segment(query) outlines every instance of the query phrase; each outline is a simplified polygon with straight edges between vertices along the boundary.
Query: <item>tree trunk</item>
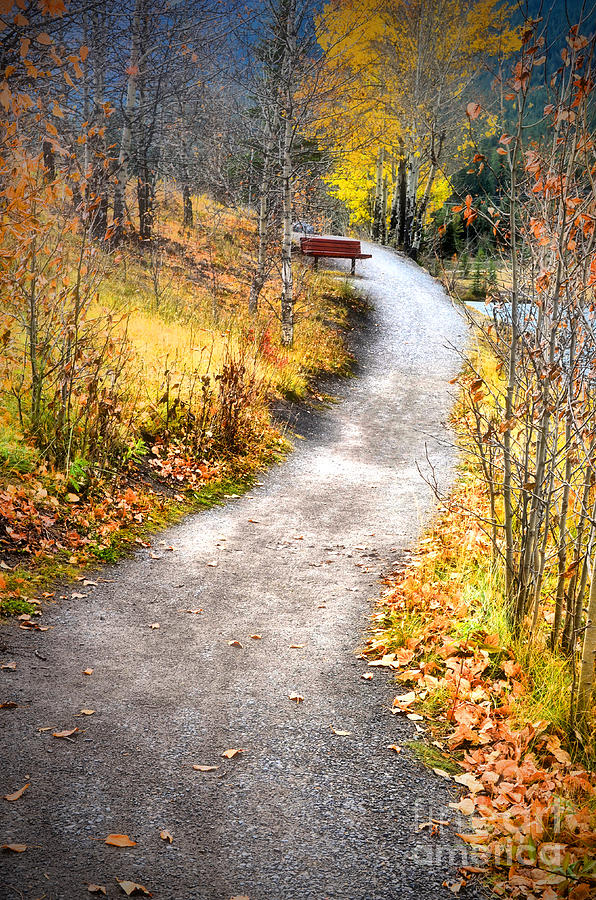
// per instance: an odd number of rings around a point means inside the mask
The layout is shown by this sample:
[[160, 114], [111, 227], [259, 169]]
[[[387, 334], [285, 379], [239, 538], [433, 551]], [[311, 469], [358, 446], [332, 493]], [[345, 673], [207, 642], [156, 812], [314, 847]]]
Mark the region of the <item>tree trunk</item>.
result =
[[594, 684], [594, 673], [596, 657], [596, 557], [592, 559], [592, 577], [584, 638], [578, 687], [577, 704], [577, 717], [580, 721], [588, 712]]
[[138, 73], [141, 12], [144, 0], [135, 0], [135, 5], [131, 39], [131, 50], [126, 100], [120, 150], [117, 169], [113, 211], [113, 239], [116, 244], [122, 239], [124, 232], [125, 192], [128, 179], [128, 166], [132, 141], [132, 126], [133, 112], [136, 100], [136, 93]]
[[190, 190], [188, 182], [185, 180], [182, 187], [183, 203], [183, 228], [192, 228], [194, 223], [192, 202]]
[[290, 346], [293, 341], [294, 318], [293, 313], [293, 279], [291, 254], [292, 246], [292, 172], [291, 152], [292, 124], [290, 117], [286, 116], [284, 124], [283, 141], [282, 174], [282, 189], [283, 199], [282, 216], [283, 228], [282, 251], [282, 280], [281, 317], [282, 343], [286, 346]]
[[254, 315], [258, 309], [259, 298], [266, 280], [266, 256], [269, 234], [268, 224], [269, 225], [271, 173], [272, 156], [275, 139], [275, 129], [270, 126], [268, 130], [267, 142], [264, 150], [262, 175], [258, 214], [258, 249], [257, 266], [251, 284], [249, 300], [249, 312]]
[[384, 149], [382, 146], [378, 151], [376, 167], [375, 194], [374, 198], [372, 222], [372, 237], [373, 241], [379, 241], [381, 237], [382, 219], [383, 174]]
[[292, 167], [294, 66], [296, 54], [296, 0], [287, 0], [287, 12], [283, 37], [283, 58], [282, 73], [284, 94], [282, 156], [282, 224], [283, 228], [282, 247], [282, 286], [281, 309], [281, 333], [283, 346], [289, 346], [293, 343], [294, 325], [294, 304], [292, 262], [291, 254], [292, 248]]

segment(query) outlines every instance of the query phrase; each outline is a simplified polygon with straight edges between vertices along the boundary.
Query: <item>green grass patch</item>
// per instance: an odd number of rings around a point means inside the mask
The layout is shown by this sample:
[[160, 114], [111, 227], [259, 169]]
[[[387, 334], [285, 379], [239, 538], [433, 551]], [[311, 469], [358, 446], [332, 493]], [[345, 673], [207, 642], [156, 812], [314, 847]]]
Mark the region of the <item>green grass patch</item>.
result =
[[452, 775], [461, 774], [461, 768], [453, 759], [443, 753], [437, 748], [430, 744], [423, 741], [408, 741], [406, 745], [416, 758], [429, 769], [433, 769], [438, 768]]

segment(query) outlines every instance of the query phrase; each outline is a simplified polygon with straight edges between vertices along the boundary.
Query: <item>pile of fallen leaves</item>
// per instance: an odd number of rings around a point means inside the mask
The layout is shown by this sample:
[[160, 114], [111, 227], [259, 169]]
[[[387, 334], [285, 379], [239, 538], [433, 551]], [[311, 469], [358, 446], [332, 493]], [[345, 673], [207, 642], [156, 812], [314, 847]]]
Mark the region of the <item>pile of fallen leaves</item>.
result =
[[[470, 575], [462, 571], [462, 549], [477, 555], [491, 551], [470, 509], [483, 503], [482, 496], [471, 497], [469, 487], [461, 483], [452, 497], [453, 505], [437, 522], [413, 558], [402, 571], [392, 576], [373, 618], [373, 625], [365, 652], [370, 665], [394, 669], [397, 681], [410, 688], [394, 699], [393, 711], [419, 721], [426, 719], [435, 746], [458, 763], [463, 772], [453, 780], [465, 788], [465, 795], [452, 807], [471, 821], [470, 833], [458, 835], [481, 855], [479, 870], [490, 876], [497, 895], [549, 900], [564, 896], [578, 900], [596, 896], [596, 775], [573, 761], [565, 746], [565, 736], [546, 721], [524, 722], [519, 702], [532, 685], [510, 646], [502, 646], [499, 635], [476, 629], [462, 638], [457, 636], [467, 630], [456, 625], [474, 617], [464, 601], [463, 580]], [[461, 880], [450, 886], [456, 894], [470, 878], [470, 867], [464, 868]]]
[[69, 489], [60, 475], [39, 478], [34, 475], [22, 475], [17, 483], [8, 483], [0, 493], [0, 551], [5, 554], [26, 557], [54, 554], [60, 551], [68, 551], [76, 555], [92, 544], [100, 548], [115, 531], [133, 523], [142, 524], [151, 504], [146, 493], [134, 490], [124, 484], [96, 485], [94, 491], [85, 497]]

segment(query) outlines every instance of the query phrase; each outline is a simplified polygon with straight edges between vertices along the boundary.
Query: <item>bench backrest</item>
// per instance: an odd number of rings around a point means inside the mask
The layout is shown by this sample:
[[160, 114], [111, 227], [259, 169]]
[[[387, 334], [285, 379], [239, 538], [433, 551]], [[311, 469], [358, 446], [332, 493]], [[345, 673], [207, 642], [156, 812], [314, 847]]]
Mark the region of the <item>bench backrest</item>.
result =
[[300, 242], [302, 252], [335, 252], [361, 254], [361, 246], [360, 241], [354, 239], [337, 237], [301, 237]]

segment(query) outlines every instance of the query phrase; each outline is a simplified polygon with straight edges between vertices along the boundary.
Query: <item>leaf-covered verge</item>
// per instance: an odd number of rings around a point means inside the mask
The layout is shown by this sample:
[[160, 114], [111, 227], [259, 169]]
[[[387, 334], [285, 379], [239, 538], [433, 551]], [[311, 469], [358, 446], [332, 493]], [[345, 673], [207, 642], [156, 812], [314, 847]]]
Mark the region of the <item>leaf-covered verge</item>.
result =
[[[345, 278], [295, 263], [298, 285], [296, 339], [292, 348], [281, 348], [274, 305], [279, 283], [275, 275], [265, 286], [259, 315], [247, 314], [255, 223], [248, 216], [197, 197], [195, 225], [192, 230], [177, 227], [180, 199], [175, 192], [163, 192], [157, 236], [148, 248], [132, 239], [116, 253], [101, 251], [101, 281], [89, 315], [112, 316], [118, 328], [112, 357], [120, 365], [122, 390], [105, 398], [109, 408], [97, 403], [97, 412], [110, 426], [103, 444], [87, 442], [88, 452], [71, 453], [66, 466], [53, 460], [43, 443], [51, 431], [51, 400], [44, 432], [34, 431], [15, 394], [28, 388], [14, 366], [3, 370], [0, 421], [0, 614], [21, 616], [23, 627], [35, 627], [44, 603], [56, 596], [55, 583], [82, 577], [83, 568], [115, 560], [182, 515], [237, 496], [253, 484], [257, 471], [281, 459], [291, 446], [281, 426], [271, 417], [271, 404], [283, 400], [320, 400], [312, 381], [320, 374], [348, 374], [352, 362], [342, 335], [358, 302]], [[72, 400], [78, 409], [72, 432], [82, 431], [89, 402], [83, 382]], [[9, 337], [16, 356], [20, 338], [13, 328]]]
[[[412, 716], [419, 730], [426, 730], [426, 743], [417, 742], [412, 749], [423, 761], [465, 789], [459, 801], [452, 804], [454, 817], [470, 817], [468, 826], [458, 836], [479, 855], [478, 866], [463, 867], [456, 883], [448, 885], [455, 894], [462, 890], [477, 869], [499, 896], [550, 899], [562, 897], [584, 900], [596, 892], [596, 795], [594, 707], [583, 730], [568, 731], [573, 675], [568, 659], [548, 648], [548, 623], [553, 611], [546, 606], [544, 626], [531, 644], [516, 636], [508, 618], [502, 575], [494, 563], [485, 523], [491, 522], [489, 497], [476, 464], [464, 462], [445, 505], [401, 570], [391, 574], [374, 613], [365, 652], [370, 665], [392, 669], [401, 688], [393, 703], [394, 714]], [[462, 442], [466, 431], [457, 427], [466, 405], [462, 403], [453, 419]]]

